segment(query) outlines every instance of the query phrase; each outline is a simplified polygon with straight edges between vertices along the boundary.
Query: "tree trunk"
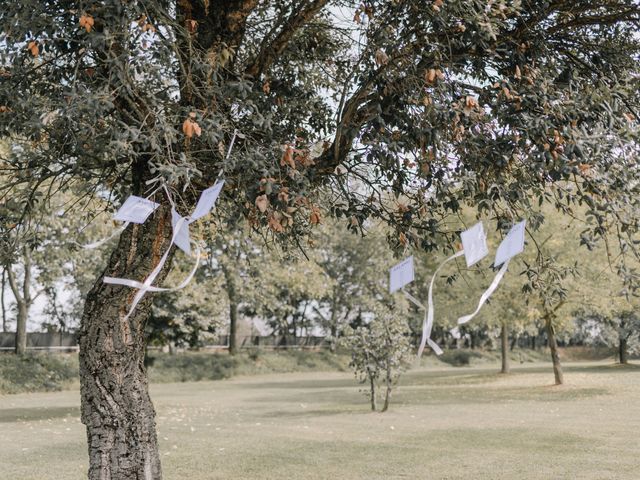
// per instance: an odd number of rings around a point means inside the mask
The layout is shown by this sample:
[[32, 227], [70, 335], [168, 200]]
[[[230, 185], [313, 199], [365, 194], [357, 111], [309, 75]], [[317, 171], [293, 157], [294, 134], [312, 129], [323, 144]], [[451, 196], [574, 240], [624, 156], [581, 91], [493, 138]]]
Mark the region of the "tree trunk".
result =
[[18, 355], [22, 355], [26, 354], [27, 346], [27, 327], [28, 313], [29, 309], [25, 301], [17, 301], [17, 318], [15, 340], [15, 353]]
[[555, 384], [559, 385], [563, 384], [563, 374], [562, 367], [560, 361], [558, 352], [558, 348], [555, 336], [555, 331], [550, 317], [545, 318], [545, 324], [546, 328], [549, 347], [551, 351], [551, 356], [552, 360], [555, 379]]
[[[155, 428], [155, 412], [149, 396], [147, 374], [144, 363], [145, 351], [145, 327], [151, 309], [151, 294], [145, 295], [130, 318], [125, 319], [136, 291], [127, 287], [103, 284], [103, 275], [142, 280], [152, 271], [169, 244], [171, 232], [170, 210], [162, 205], [144, 225], [133, 224], [122, 233], [118, 246], [112, 254], [107, 267], [87, 296], [79, 332], [81, 400], [81, 419], [87, 428], [89, 463], [88, 479], [93, 480], [158, 480], [162, 478], [160, 459]], [[160, 284], [169, 270], [164, 267], [153, 284]], [[171, 265], [171, 253], [166, 264]]]
[[391, 368], [388, 364], [386, 374], [386, 390], [384, 403], [381, 412], [386, 412], [389, 408], [392, 390]]
[[15, 352], [18, 356], [26, 354], [27, 340], [27, 325], [29, 310], [32, 302], [31, 293], [31, 258], [29, 246], [24, 245], [22, 253], [23, 259], [23, 269], [24, 269], [21, 290], [18, 286], [18, 281], [11, 265], [7, 264], [5, 266], [10, 287], [14, 296], [17, 306], [17, 315], [15, 341]]
[[226, 287], [229, 303], [229, 317], [230, 321], [229, 328], [229, 355], [234, 355], [238, 352], [237, 341], [238, 304], [237, 285], [236, 278], [231, 266], [227, 265], [224, 259], [221, 265], [225, 280]]
[[621, 336], [619, 340], [619, 346], [618, 351], [620, 364], [628, 364], [628, 351], [627, 338]]
[[502, 323], [501, 330], [501, 355], [502, 359], [501, 369], [501, 373], [506, 374], [510, 372], [509, 357], [509, 346], [508, 331], [506, 323]]
[[337, 349], [337, 337], [338, 333], [337, 316], [336, 309], [337, 311], [337, 294], [335, 286], [332, 293], [331, 308], [331, 313], [329, 323], [331, 339], [330, 348], [331, 353], [335, 353]]
[[7, 282], [6, 275], [6, 268], [3, 268], [2, 272], [1, 285], [0, 299], [2, 318], [2, 331], [6, 333], [8, 330], [7, 314], [7, 310], [5, 302], [6, 282]]
[[369, 375], [370, 384], [371, 402], [371, 410], [376, 412], [377, 408], [376, 400], [375, 381], [373, 375]]

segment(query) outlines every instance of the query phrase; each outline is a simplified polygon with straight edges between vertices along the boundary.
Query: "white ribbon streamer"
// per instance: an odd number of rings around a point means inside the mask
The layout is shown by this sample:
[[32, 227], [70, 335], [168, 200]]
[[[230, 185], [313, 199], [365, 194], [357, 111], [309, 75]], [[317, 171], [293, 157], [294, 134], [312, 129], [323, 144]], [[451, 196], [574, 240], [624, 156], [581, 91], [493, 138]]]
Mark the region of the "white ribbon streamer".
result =
[[110, 236], [98, 241], [88, 244], [82, 245], [84, 244], [79, 244], [82, 248], [87, 249], [94, 249], [99, 247], [103, 245], [112, 239], [118, 236], [129, 226], [130, 222], [126, 222], [116, 229]]
[[182, 217], [175, 226], [169, 246], [160, 260], [158, 264], [148, 276], [143, 283], [134, 280], [111, 277], [104, 277], [104, 283], [122, 285], [138, 289], [138, 291], [135, 295], [128, 313], [125, 317], [125, 320], [129, 318], [144, 295], [149, 291], [154, 292], [179, 290], [187, 286], [195, 274], [200, 261], [200, 250], [198, 246], [197, 251], [197, 259], [194, 268], [188, 277], [177, 287], [164, 289], [160, 287], [153, 287], [152, 284], [164, 266], [168, 257], [169, 253], [182, 224], [188, 219]]
[[484, 304], [488, 299], [495, 291], [499, 285], [507, 270], [510, 260], [507, 260], [502, 266], [492, 282], [486, 291], [482, 295], [475, 311], [471, 314], [458, 318], [457, 324], [461, 325], [470, 321], [480, 310]]
[[[424, 335], [425, 329], [424, 324], [427, 323], [427, 308], [413, 296], [403, 289], [402, 290], [403, 292], [409, 300], [413, 303], [419, 308], [423, 309], [425, 312], [425, 317], [423, 321], [423, 339], [425, 338]], [[427, 336], [425, 341], [432, 349], [436, 355], [441, 355], [443, 352], [437, 343], [432, 340]]]
[[[181, 227], [186, 223], [187, 225], [193, 221], [190, 217], [180, 217], [173, 227], [173, 232], [170, 243], [167, 249], [157, 265], [143, 282], [127, 279], [105, 276], [103, 282], [109, 284], [127, 286], [138, 290], [133, 300], [128, 313], [124, 318], [126, 320], [131, 316], [139, 302], [147, 292], [159, 292], [176, 291], [185, 288], [193, 278], [199, 265], [201, 257], [200, 247], [196, 244], [196, 260], [193, 268], [188, 276], [178, 286], [169, 288], [151, 286], [165, 264], [172, 246], [174, 245], [178, 236], [181, 232]], [[118, 234], [127, 227], [129, 223], [128, 222], [117, 231], [110, 237], [85, 247], [86, 248], [95, 245], [101, 245]], [[226, 159], [230, 157], [238, 132], [235, 130], [227, 152]], [[163, 182], [163, 186], [173, 210], [175, 213], [175, 204], [169, 191]], [[223, 169], [221, 169], [218, 176], [219, 179], [223, 173]]]
[[427, 344], [437, 355], [441, 355], [443, 351], [435, 341], [430, 339], [434, 320], [433, 289], [435, 280], [440, 270], [449, 262], [465, 254], [463, 249], [447, 259], [438, 266], [431, 279], [428, 294], [428, 306], [426, 308], [413, 297], [406, 292], [404, 292], [413, 303], [425, 310], [425, 316], [423, 321], [422, 336], [418, 352], [418, 358], [420, 358]]

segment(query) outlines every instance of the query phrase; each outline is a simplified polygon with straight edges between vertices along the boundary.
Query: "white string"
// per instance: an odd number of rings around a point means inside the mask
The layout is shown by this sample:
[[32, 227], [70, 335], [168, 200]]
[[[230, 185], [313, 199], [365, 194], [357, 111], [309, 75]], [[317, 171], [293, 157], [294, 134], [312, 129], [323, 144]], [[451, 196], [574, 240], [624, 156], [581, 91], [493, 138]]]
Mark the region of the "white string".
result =
[[112, 239], [118, 236], [129, 226], [131, 222], [125, 222], [124, 224], [116, 228], [113, 233], [109, 236], [98, 241], [88, 244], [81, 244], [75, 241], [74, 243], [82, 248], [87, 249], [94, 249], [99, 247], [103, 245]]
[[484, 304], [488, 299], [495, 291], [499, 285], [507, 270], [510, 260], [509, 258], [502, 266], [492, 282], [486, 291], [482, 295], [480, 299], [477, 307], [475, 311], [471, 314], [465, 316], [459, 317], [457, 323], [460, 325], [464, 324], [470, 321], [480, 310]]
[[417, 356], [420, 358], [427, 343], [437, 355], [441, 355], [443, 353], [440, 347], [431, 338], [430, 339], [434, 320], [433, 289], [435, 280], [440, 270], [449, 262], [465, 254], [463, 249], [448, 258], [438, 266], [431, 279], [428, 294], [428, 304], [423, 322], [423, 327], [422, 336]]

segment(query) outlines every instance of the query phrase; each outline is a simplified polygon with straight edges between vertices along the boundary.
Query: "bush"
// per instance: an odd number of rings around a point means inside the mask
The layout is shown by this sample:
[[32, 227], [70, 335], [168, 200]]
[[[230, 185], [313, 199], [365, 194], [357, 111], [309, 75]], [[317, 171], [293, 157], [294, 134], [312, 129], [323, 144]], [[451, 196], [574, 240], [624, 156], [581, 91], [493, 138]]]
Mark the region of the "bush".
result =
[[150, 358], [148, 371], [151, 382], [165, 383], [170, 382], [180, 382], [224, 379], [233, 376], [240, 360], [227, 354], [213, 354], [183, 353], [178, 355], [150, 354]]
[[0, 357], [0, 393], [11, 394], [15, 393], [45, 391], [58, 391], [68, 387], [78, 378], [78, 355], [69, 355], [42, 353], [32, 353], [22, 356], [18, 356], [12, 353], [2, 353]]
[[480, 358], [483, 356], [481, 354], [475, 351], [471, 350], [456, 349], [445, 351], [439, 358], [440, 360], [453, 366], [469, 366], [472, 358]]
[[[346, 371], [349, 358], [345, 355], [336, 355], [326, 351], [292, 351], [274, 352], [261, 350], [257, 348], [234, 356], [224, 353], [187, 352], [173, 355], [156, 352], [149, 352], [145, 359], [151, 383], [160, 383], [217, 380], [229, 378], [236, 375], [250, 375], [268, 373], [283, 373], [305, 371]], [[70, 387], [78, 378], [78, 354], [40, 353], [19, 357], [11, 353], [0, 354], [0, 394], [45, 391], [55, 391]]]

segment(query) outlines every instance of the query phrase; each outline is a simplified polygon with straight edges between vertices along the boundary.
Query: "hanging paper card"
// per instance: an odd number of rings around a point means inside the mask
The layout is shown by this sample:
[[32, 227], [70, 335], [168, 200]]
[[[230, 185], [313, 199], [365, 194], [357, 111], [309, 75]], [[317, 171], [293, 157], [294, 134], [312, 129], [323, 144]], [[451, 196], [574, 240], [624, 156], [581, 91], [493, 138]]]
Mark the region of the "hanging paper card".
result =
[[414, 270], [414, 262], [413, 255], [390, 269], [390, 292], [392, 293], [402, 288], [413, 281], [415, 277]]
[[131, 222], [140, 224], [144, 223], [147, 219], [159, 206], [159, 204], [137, 196], [130, 196], [116, 213], [113, 218], [120, 221], [127, 222]]
[[486, 242], [486, 235], [481, 221], [471, 228], [461, 233], [461, 239], [465, 256], [467, 267], [470, 267], [481, 260], [488, 255], [489, 251]]
[[189, 255], [191, 253], [190, 242], [189, 227], [188, 223], [185, 218], [180, 216], [173, 208], [172, 210], [172, 226], [174, 230], [173, 237], [174, 235], [174, 243], [182, 250]]
[[203, 191], [200, 197], [195, 209], [190, 218], [192, 222], [208, 214], [215, 204], [224, 185], [224, 180], [220, 180], [213, 186]]
[[498, 267], [508, 260], [521, 253], [524, 249], [525, 232], [526, 220], [524, 220], [513, 226], [498, 248], [493, 266]]

